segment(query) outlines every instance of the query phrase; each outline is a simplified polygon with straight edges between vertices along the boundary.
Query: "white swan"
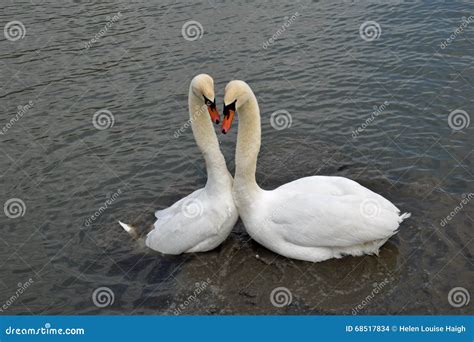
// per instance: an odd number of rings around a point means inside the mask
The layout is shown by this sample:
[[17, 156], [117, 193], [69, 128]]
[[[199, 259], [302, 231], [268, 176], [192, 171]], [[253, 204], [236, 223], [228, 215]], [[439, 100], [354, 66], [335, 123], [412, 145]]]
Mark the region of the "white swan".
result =
[[260, 113], [256, 98], [250, 87], [244, 81], [230, 81], [225, 89], [224, 106], [223, 133], [228, 133], [236, 110], [239, 116], [236, 152], [236, 169], [233, 188], [233, 196], [241, 218], [250, 236], [265, 247], [286, 257], [315, 262], [350, 255], [377, 254], [379, 249], [396, 231], [402, 221], [411, 215], [407, 213], [403, 214], [391, 202], [354, 181], [341, 177], [315, 176], [302, 178], [283, 185], [274, 190], [268, 191], [263, 190], [257, 185], [255, 177], [256, 166], [261, 140]]
[[[176, 254], [209, 251], [221, 244], [229, 235], [238, 218], [238, 213], [232, 197], [232, 178], [227, 168], [224, 157], [221, 152], [211, 120], [219, 124], [219, 116], [215, 104], [214, 86], [213, 79], [208, 75], [202, 74], [193, 78], [189, 90], [189, 104], [190, 120], [195, 140], [205, 159], [208, 179], [205, 187], [197, 190], [164, 210], [155, 211], [156, 220], [153, 230], [149, 232], [146, 238], [146, 245], [150, 248], [166, 254]], [[120, 225], [133, 236], [137, 235], [133, 227], [119, 221]]]

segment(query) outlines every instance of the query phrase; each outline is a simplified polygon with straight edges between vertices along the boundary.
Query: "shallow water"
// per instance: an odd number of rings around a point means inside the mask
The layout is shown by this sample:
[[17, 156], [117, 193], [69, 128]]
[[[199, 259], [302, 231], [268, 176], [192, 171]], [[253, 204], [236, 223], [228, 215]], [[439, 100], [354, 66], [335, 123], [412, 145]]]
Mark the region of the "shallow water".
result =
[[[437, 4], [417, 2], [299, 2], [292, 4], [205, 3], [201, 4], [155, 4], [145, 0], [122, 4], [81, 1], [63, 2], [27, 0], [7, 2], [0, 16], [3, 24], [18, 19], [25, 26], [26, 36], [18, 41], [0, 40], [1, 98], [1, 149], [2, 202], [16, 197], [25, 203], [21, 217], [0, 216], [0, 314], [349, 314], [473, 314], [472, 303], [457, 308], [449, 304], [448, 292], [458, 286], [473, 294], [473, 203], [466, 203], [447, 224], [440, 224], [473, 189], [473, 124], [465, 121], [474, 114], [473, 91], [474, 21], [443, 48], [439, 46], [474, 12], [473, 2], [445, 2]], [[262, 113], [262, 145], [256, 179], [267, 190], [303, 176], [318, 174], [349, 177], [392, 200], [402, 211], [410, 211], [413, 217], [403, 223], [398, 234], [382, 247], [379, 256], [351, 257], [314, 264], [280, 257], [251, 241], [240, 221], [224, 244], [213, 252], [178, 256], [162, 256], [129, 239], [116, 223], [119, 218], [145, 228], [153, 223], [153, 210], [165, 207], [206, 183], [205, 167], [186, 122], [188, 84], [194, 75], [205, 71], [214, 77], [220, 110], [225, 82], [236, 78], [248, 81], [257, 95]], [[230, 169], [234, 171], [235, 126], [227, 136], [218, 135]], [[102, 108], [111, 111], [115, 124], [104, 131], [93, 127], [93, 114]], [[192, 19], [203, 25], [203, 37], [193, 41], [183, 39], [182, 26]], [[376, 21], [380, 27], [378, 40], [365, 41], [358, 30], [365, 21]], [[103, 308], [93, 304], [92, 295], [98, 287], [109, 287], [114, 301]], [[271, 113], [284, 109], [291, 117], [291, 126], [278, 130], [271, 126]], [[272, 305], [271, 293], [277, 287], [286, 287], [291, 295], [289, 306]], [[461, 123], [447, 120], [454, 109], [463, 110]], [[7, 125], [30, 100], [33, 104], [11, 125]], [[25, 290], [12, 300], [19, 287]], [[113, 203], [103, 210], [107, 198]], [[97, 219], [86, 220], [98, 211]]]

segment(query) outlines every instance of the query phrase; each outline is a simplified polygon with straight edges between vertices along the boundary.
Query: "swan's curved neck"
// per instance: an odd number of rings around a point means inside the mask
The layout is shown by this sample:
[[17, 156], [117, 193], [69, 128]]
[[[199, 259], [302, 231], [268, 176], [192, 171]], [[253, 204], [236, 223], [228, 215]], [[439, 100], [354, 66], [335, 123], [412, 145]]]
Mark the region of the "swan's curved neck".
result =
[[229, 172], [228, 172], [224, 157], [219, 147], [219, 143], [215, 133], [213, 125], [210, 119], [207, 107], [202, 99], [198, 98], [190, 89], [188, 99], [190, 119], [193, 134], [196, 142], [205, 159], [208, 180], [206, 186], [218, 190], [220, 186], [228, 184], [229, 179]]
[[258, 155], [261, 143], [261, 130], [259, 106], [255, 95], [251, 92], [247, 101], [238, 110], [238, 132], [236, 152], [236, 170], [234, 184], [235, 191], [247, 196], [252, 194], [261, 189], [257, 186], [255, 175]]

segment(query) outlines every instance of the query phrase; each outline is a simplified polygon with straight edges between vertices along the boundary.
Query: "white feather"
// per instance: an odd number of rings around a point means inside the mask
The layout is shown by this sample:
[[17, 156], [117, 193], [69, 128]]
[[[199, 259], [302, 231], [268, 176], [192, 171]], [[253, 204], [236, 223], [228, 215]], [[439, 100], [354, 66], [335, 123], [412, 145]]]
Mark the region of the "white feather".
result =
[[255, 173], [261, 138], [260, 125], [260, 114], [256, 98], [249, 86], [243, 81], [232, 81], [226, 86], [224, 103], [236, 102], [239, 119], [239, 127], [236, 154], [236, 172], [233, 191], [235, 201], [247, 231], [252, 238], [269, 249], [286, 257], [316, 262], [348, 255], [378, 254], [379, 249], [392, 235], [396, 233], [400, 223], [411, 215], [407, 213], [400, 215], [399, 209], [390, 201], [355, 182], [346, 178], [322, 176], [305, 177], [283, 185], [272, 191], [262, 190], [255, 181]]
[[[232, 186], [233, 180], [228, 170], [223, 156], [220, 150], [218, 141], [205, 103], [203, 95], [210, 99], [214, 99], [214, 91], [213, 80], [207, 75], [202, 74], [195, 77], [191, 83], [189, 91], [189, 108], [191, 125], [196, 142], [206, 161], [208, 180], [205, 187], [197, 190], [166, 209], [155, 211], [156, 220], [153, 230], [149, 232], [146, 238], [146, 245], [150, 248], [166, 254], [176, 254], [209, 251], [221, 244], [229, 235], [238, 218], [238, 213], [232, 197]], [[130, 226], [119, 222], [128, 233], [134, 229]]]

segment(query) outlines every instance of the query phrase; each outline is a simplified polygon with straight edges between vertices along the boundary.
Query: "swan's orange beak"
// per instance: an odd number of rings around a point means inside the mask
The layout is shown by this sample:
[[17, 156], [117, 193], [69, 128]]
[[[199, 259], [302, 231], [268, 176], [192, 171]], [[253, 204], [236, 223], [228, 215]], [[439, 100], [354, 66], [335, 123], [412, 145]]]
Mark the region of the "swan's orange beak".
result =
[[208, 111], [210, 115], [212, 123], [219, 124], [220, 122], [220, 116], [217, 109], [215, 102], [213, 102], [209, 105], [207, 105]]
[[222, 126], [222, 133], [225, 134], [230, 130], [234, 118], [235, 112], [235, 100], [233, 103], [228, 105], [224, 105], [224, 109], [223, 114], [224, 116]]
[[224, 116], [223, 122], [222, 125], [222, 133], [225, 134], [230, 130], [231, 126], [234, 116], [235, 112], [233, 110], [229, 110], [228, 114]]

